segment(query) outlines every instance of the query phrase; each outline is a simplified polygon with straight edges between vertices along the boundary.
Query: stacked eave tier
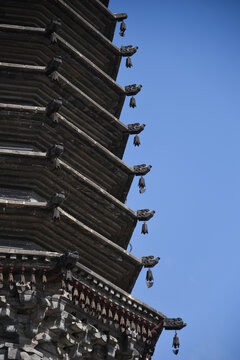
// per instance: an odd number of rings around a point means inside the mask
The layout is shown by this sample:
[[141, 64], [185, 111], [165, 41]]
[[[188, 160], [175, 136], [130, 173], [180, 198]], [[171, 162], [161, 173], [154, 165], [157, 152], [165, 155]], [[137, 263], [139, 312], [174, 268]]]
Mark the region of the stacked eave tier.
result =
[[[142, 267], [141, 260], [126, 251], [121, 247], [106, 238], [84, 224], [59, 207], [60, 221], [57, 222], [53, 220], [53, 209], [49, 208], [47, 202], [37, 200], [31, 197], [30, 201], [16, 200], [5, 200], [3, 195], [0, 199], [0, 210], [1, 214], [0, 219], [1, 232], [0, 237], [2, 246], [21, 247], [24, 242], [24, 247], [43, 249], [51, 251], [67, 252], [70, 249], [79, 253], [79, 262], [126, 291], [130, 293]], [[20, 198], [24, 192], [16, 192], [16, 198]]]
[[[111, 113], [96, 102], [79, 87], [58, 72], [53, 73], [58, 77], [55, 81], [51, 76], [46, 76], [45, 69], [47, 68], [43, 66], [33, 66], [25, 64], [17, 64], [1, 62], [0, 67], [1, 84], [0, 91], [1, 102], [19, 104], [33, 106], [47, 106], [50, 101], [58, 98], [62, 98], [62, 105], [58, 112], [76, 126], [102, 145], [121, 158], [124, 151], [128, 137], [128, 127], [122, 123]], [[104, 93], [105, 89], [104, 83], [101, 83], [102, 93]], [[81, 82], [81, 75], [78, 80]]]
[[67, 119], [59, 114], [57, 114], [58, 122], [53, 127], [45, 113], [45, 108], [39, 107], [32, 107], [17, 105], [0, 104], [0, 147], [4, 149], [28, 149], [28, 150], [45, 152], [55, 144], [64, 144], [64, 149], [61, 158], [64, 162], [90, 180], [114, 197], [124, 203], [131, 184], [134, 177], [134, 168], [129, 166], [110, 151], [97, 142]]
[[54, 204], [51, 203], [51, 199], [54, 194], [64, 191], [65, 195], [65, 199], [61, 205], [63, 209], [76, 219], [80, 221], [93, 230], [102, 235], [123, 248], [126, 248], [129, 242], [137, 221], [137, 213], [133, 211], [121, 202], [62, 160], [58, 159], [58, 168], [56, 169], [45, 153], [25, 150], [16, 150], [0, 149], [0, 169], [1, 199], [14, 200], [16, 197], [27, 203], [33, 201], [48, 201], [49, 207]]
[[[1, 11], [0, 42], [1, 55], [0, 60], [0, 155], [1, 161], [0, 190], [0, 210], [1, 242], [17, 247], [24, 243], [40, 249], [64, 252], [75, 249], [80, 255], [80, 262], [118, 286], [130, 292], [142, 267], [141, 260], [128, 253], [126, 250], [139, 215], [127, 207], [124, 203], [135, 173], [133, 168], [127, 165], [121, 160], [129, 134], [129, 128], [118, 120], [127, 92], [114, 81], [121, 59], [121, 51], [112, 44], [104, 35], [104, 27], [99, 32], [91, 23], [79, 2], [67, 4], [63, 1], [8, 0], [0, 2]], [[60, 159], [50, 156], [48, 150], [55, 144], [63, 145], [64, 151]], [[60, 18], [62, 25], [50, 36], [46, 30], [51, 21]], [[65, 191], [65, 202], [58, 204], [52, 200], [55, 194]], [[88, 1], [99, 7], [104, 14], [110, 16], [108, 10], [97, 1]], [[49, 63], [61, 56], [60, 67], [52, 69]], [[79, 11], [86, 17], [80, 17]]]
[[[45, 287], [45, 294], [49, 294], [59, 293], [62, 285], [61, 280], [66, 278], [66, 272], [70, 267], [73, 283], [75, 285], [80, 287], [84, 286], [90, 296], [94, 294], [97, 301], [96, 296], [100, 296], [103, 301], [107, 299], [107, 304], [111, 303], [113, 305], [124, 311], [126, 315], [130, 314], [135, 316], [136, 322], [140, 318], [154, 327], [158, 325], [162, 321], [168, 319], [165, 315], [138, 299], [131, 295], [102, 276], [80, 263], [74, 253], [63, 254], [56, 252], [20, 249], [10, 249], [7, 247], [0, 247], [0, 267], [4, 274], [4, 287], [7, 282], [6, 274], [13, 269], [15, 280], [17, 282], [18, 275], [24, 267], [25, 279], [27, 282], [34, 268], [36, 281], [37, 291], [41, 292], [42, 288], [41, 276], [44, 271], [47, 281]], [[66, 287], [65, 292], [65, 301], [74, 300], [66, 294], [69, 290]], [[95, 317], [94, 321], [101, 321], [101, 328], [106, 323]], [[76, 309], [80, 307], [82, 312], [86, 314], [83, 307], [78, 303]], [[90, 316], [95, 316], [94, 312], [90, 312]], [[114, 326], [114, 321], [110, 325]]]
[[0, 0], [0, 22], [3, 24], [13, 24], [18, 25], [44, 28], [53, 20], [60, 19], [62, 24], [57, 31], [58, 35], [62, 37], [108, 75], [115, 79], [117, 75], [121, 59], [121, 54], [118, 48], [111, 43], [114, 32], [116, 21], [120, 21], [118, 14], [114, 14], [109, 11], [106, 6], [108, 2], [103, 2], [92, 0], [85, 2], [78, 0], [73, 0], [66, 2], [63, 0], [7, 0]]
[[[87, 319], [88, 332], [91, 332], [91, 325], [100, 330], [104, 335], [107, 330], [108, 338], [102, 337], [101, 342], [106, 341], [118, 351], [117, 355], [111, 351], [108, 359], [118, 358], [122, 349], [121, 342], [116, 346], [117, 340], [113, 341], [114, 337], [120, 340], [127, 338], [127, 348], [124, 340], [124, 351], [129, 355], [133, 349], [133, 345], [137, 342], [139, 351], [143, 356], [149, 352], [153, 353], [155, 345], [163, 329], [180, 329], [186, 325], [181, 319], [169, 319], [164, 315], [131, 295], [105, 278], [78, 262], [76, 254], [70, 253], [63, 255], [57, 252], [12, 249], [1, 247], [0, 252], [1, 293], [5, 296], [10, 293], [10, 299], [14, 290], [9, 289], [9, 276], [12, 280], [10, 284], [11, 288], [30, 286], [34, 288], [34, 292], [28, 291], [19, 299], [15, 297], [14, 307], [18, 303], [18, 313], [23, 312], [31, 315], [31, 311], [26, 313], [29, 308], [29, 302], [32, 306], [30, 311], [37, 302], [30, 302], [28, 293], [33, 294], [43, 304], [43, 298], [47, 299], [48, 311], [46, 316], [49, 326], [48, 336], [54, 339], [54, 343], [59, 340], [55, 335], [61, 331], [61, 339], [63, 343], [69, 326], [65, 326], [63, 332], [62, 318], [72, 320], [68, 322], [74, 331], [69, 331], [72, 339], [69, 346], [72, 351], [73, 340], [79, 341], [83, 334], [86, 339], [86, 328], [81, 328], [81, 322], [85, 325]], [[12, 313], [12, 305], [7, 302], [2, 302], [2, 311], [5, 315], [4, 326], [8, 325], [9, 313]], [[43, 317], [41, 317], [41, 330], [45, 324]], [[4, 334], [6, 338], [10, 332], [7, 328]], [[53, 321], [48, 321], [52, 314], [54, 315]], [[30, 332], [30, 336], [36, 336], [35, 332]], [[18, 281], [24, 277], [24, 283]], [[37, 344], [45, 345], [44, 341]], [[68, 345], [64, 348], [68, 351]], [[25, 336], [22, 341], [26, 341]], [[100, 337], [96, 337], [98, 342]], [[41, 350], [40, 345], [37, 350]], [[32, 281], [34, 273], [34, 282]], [[26, 326], [26, 334], [28, 329]]]
[[[120, 114], [125, 98], [125, 89], [119, 85], [109, 76], [103, 71], [95, 65], [86, 57], [60, 36], [56, 35], [57, 42], [51, 43], [49, 39], [45, 36], [43, 32], [30, 31], [31, 37], [23, 31], [16, 32], [18, 28], [11, 27], [11, 32], [1, 32], [1, 61], [9, 62], [14, 64], [18, 58], [18, 63], [25, 65], [31, 65], [46, 66], [53, 57], [61, 56], [62, 62], [58, 69], [59, 75], [70, 81], [73, 88], [73, 93], [75, 87], [115, 117], [118, 118]], [[59, 81], [61, 82], [61, 77]]]

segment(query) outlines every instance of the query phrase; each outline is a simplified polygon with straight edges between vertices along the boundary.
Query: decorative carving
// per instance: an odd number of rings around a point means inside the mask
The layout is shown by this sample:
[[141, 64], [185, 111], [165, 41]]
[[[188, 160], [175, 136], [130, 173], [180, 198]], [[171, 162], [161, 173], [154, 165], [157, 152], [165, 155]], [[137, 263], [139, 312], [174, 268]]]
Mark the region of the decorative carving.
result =
[[62, 191], [59, 193], [55, 193], [50, 199], [48, 203], [48, 206], [54, 208], [62, 205], [65, 199], [65, 193], [66, 192]]
[[144, 129], [146, 125], [145, 124], [135, 123], [133, 124], [128, 124], [127, 126], [129, 135], [130, 134], [137, 134], [141, 133]]
[[55, 113], [61, 108], [62, 104], [62, 98], [57, 98], [59, 99], [53, 99], [46, 107], [46, 115], [49, 116], [53, 115]]
[[143, 210], [138, 210], [136, 211], [137, 217], [139, 221], [146, 221], [152, 218], [155, 213], [155, 210], [151, 211], [148, 209], [141, 209]]
[[127, 45], [129, 46], [121, 46], [120, 50], [121, 54], [121, 56], [126, 57], [131, 56], [137, 52], [138, 48], [138, 46], [133, 47], [132, 45]]
[[58, 171], [61, 167], [60, 168], [60, 163], [58, 159], [62, 154], [64, 150], [64, 148], [63, 144], [56, 144], [49, 148], [46, 154], [47, 157], [51, 162], [53, 169], [58, 169]]
[[56, 127], [59, 123], [59, 118], [57, 113], [54, 113], [48, 117], [47, 122], [51, 127]]
[[156, 257], [156, 258], [153, 256], [144, 256], [146, 257], [141, 257], [142, 264], [144, 267], [145, 268], [151, 268], [155, 266], [159, 262], [160, 258], [161, 257]]
[[[43, 263], [39, 268], [29, 269], [14, 267], [14, 291], [10, 290], [6, 271], [10, 272], [9, 265], [2, 269], [4, 274], [3, 289], [4, 296], [0, 296], [0, 316], [4, 338], [8, 341], [0, 345], [0, 353], [5, 354], [5, 358], [46, 360], [51, 357], [55, 359], [89, 359], [97, 360], [106, 358], [111, 359], [150, 359], [154, 350], [155, 342], [163, 325], [163, 320], [155, 327], [149, 320], [129, 311], [119, 305], [119, 301], [115, 304], [102, 294], [99, 294], [94, 290], [78, 282], [74, 276], [75, 269], [69, 276], [70, 268], [75, 268], [78, 257], [77, 253], [69, 253], [59, 257], [54, 257], [54, 266], [44, 272]], [[63, 281], [56, 270], [65, 266], [65, 276]], [[150, 261], [149, 266], [157, 259], [152, 256], [142, 258], [142, 262]], [[35, 291], [31, 287], [33, 269], [36, 277], [35, 282]], [[147, 280], [151, 286], [154, 279], [149, 272]], [[108, 329], [108, 333], [102, 330], [102, 322]], [[180, 319], [164, 319], [171, 321]], [[21, 328], [21, 336], [17, 336]], [[58, 276], [53, 276], [54, 270]], [[19, 259], [15, 260], [19, 263]]]
[[139, 85], [134, 84], [126, 86], [125, 87], [125, 93], [127, 96], [131, 96], [135, 95], [141, 90], [142, 86], [143, 85]]
[[52, 21], [46, 26], [45, 30], [45, 34], [48, 36], [52, 34], [58, 30], [61, 25], [61, 20], [57, 19]]
[[56, 144], [49, 148], [46, 154], [47, 157], [52, 160], [57, 158], [61, 156], [64, 150], [64, 147], [62, 143], [58, 144]]
[[79, 258], [79, 255], [77, 251], [73, 251], [75, 252], [69, 252], [59, 257], [57, 264], [57, 266], [62, 267], [64, 267], [71, 268], [75, 266]]
[[56, 56], [58, 57], [55, 57], [50, 61], [46, 67], [46, 75], [48, 76], [54, 72], [59, 68], [62, 63], [62, 57], [60, 56]]
[[183, 322], [182, 318], [165, 318], [163, 322], [163, 326], [165, 329], [166, 330], [180, 330], [186, 326], [187, 324]]
[[146, 175], [151, 169], [152, 167], [152, 165], [146, 166], [146, 164], [140, 164], [142, 165], [137, 165], [133, 166], [133, 169], [136, 176]]

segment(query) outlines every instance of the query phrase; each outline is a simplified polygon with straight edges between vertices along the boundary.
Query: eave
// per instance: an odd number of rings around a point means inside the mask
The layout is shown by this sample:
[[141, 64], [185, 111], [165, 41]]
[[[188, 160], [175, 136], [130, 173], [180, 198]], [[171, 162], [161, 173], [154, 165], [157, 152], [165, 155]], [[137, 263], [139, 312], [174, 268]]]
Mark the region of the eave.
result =
[[[79, 262], [77, 262], [72, 269], [72, 272], [74, 279], [104, 298], [108, 299], [109, 302], [115, 304], [129, 312], [133, 313], [136, 317], [140, 317], [154, 325], [158, 325], [160, 321], [165, 320], [167, 316], [138, 299], [116, 285], [112, 283], [104, 277], [96, 273], [89, 268], [83, 265]], [[58, 260], [63, 254], [58, 252], [35, 250], [30, 250], [17, 248], [0, 247], [0, 266], [9, 268], [10, 267], [14, 267], [15, 271], [19, 271], [23, 266], [26, 272], [31, 271], [34, 267], [37, 271], [45, 269], [48, 273], [58, 264]]]
[[109, 4], [109, 0], [98, 0], [102, 2], [100, 3], [103, 3], [107, 8]]
[[115, 243], [126, 249], [137, 221], [137, 213], [115, 198], [93, 182], [75, 170], [63, 161], [59, 159], [60, 170], [54, 170], [50, 161], [44, 153], [33, 151], [26, 151], [4, 149], [0, 149], [0, 185], [3, 190], [7, 188], [9, 194], [13, 188], [13, 199], [18, 190], [20, 194], [22, 190], [34, 192], [48, 202], [53, 194], [65, 191], [66, 199], [61, 207], [76, 219], [82, 222], [92, 229], [96, 231]]
[[[34, 31], [28, 34], [24, 31], [20, 32], [10, 32], [2, 31], [0, 34], [1, 44], [0, 42], [1, 56], [1, 62], [12, 64], [17, 63], [24, 65], [46, 66], [55, 56], [61, 56], [62, 60], [62, 64], [57, 71], [93, 100], [117, 118], [119, 118], [125, 99], [125, 92], [124, 88], [117, 84], [111, 77], [106, 74], [70, 44], [64, 40], [61, 36], [56, 35], [56, 42], [50, 44], [48, 38], [44, 35], [44, 31], [39, 37], [39, 32]], [[34, 36], [29, 35], [34, 34]]]
[[[22, 25], [22, 26], [45, 27], [54, 19], [61, 18], [62, 24], [57, 33], [70, 43], [86, 57], [115, 80], [119, 68], [121, 57], [119, 57], [119, 49], [99, 31], [86, 20], [76, 11], [71, 8], [64, 0], [50, 0], [40, 3], [36, 0], [8, 0], [6, 4], [4, 1], [4, 7], [2, 11], [3, 16], [0, 18], [2, 23]], [[28, 10], [26, 13], [26, 5]]]
[[53, 99], [62, 97], [63, 105], [58, 112], [79, 128], [108, 149], [114, 153], [122, 154], [125, 149], [128, 131], [127, 126], [122, 123], [115, 117], [60, 74], [58, 76], [58, 81], [53, 81], [45, 75], [45, 67], [39, 66], [31, 67], [18, 64], [15, 68], [13, 64], [9, 64], [8, 69], [5, 65], [0, 68], [1, 75], [0, 95], [3, 102], [33, 106], [46, 106]]
[[35, 201], [31, 203], [22, 201], [6, 200], [0, 199], [0, 224], [1, 228], [0, 239], [10, 239], [15, 241], [22, 240], [31, 241], [38, 245], [44, 250], [62, 252], [66, 252], [70, 249], [79, 253], [79, 260], [83, 265], [88, 267], [111, 282], [128, 292], [130, 292], [142, 267], [141, 261], [134, 256], [74, 218], [59, 207], [60, 217], [60, 221], [56, 222], [52, 219], [53, 210], [49, 209], [46, 202]]
[[[66, 306], [66, 310], [71, 314], [76, 311], [80, 318], [88, 313], [88, 320], [99, 324], [101, 328], [111, 329], [111, 334], [121, 335], [123, 331], [127, 333], [127, 335], [136, 339], [136, 332], [132, 331], [132, 326], [127, 327], [126, 319], [130, 320], [135, 323], [135, 327], [138, 341], [145, 343], [146, 347], [144, 353], [148, 348], [148, 344], [151, 343], [153, 351], [157, 340], [163, 329], [168, 330], [180, 330], [186, 326], [181, 318], [169, 318], [131, 295], [112, 283], [108, 280], [78, 262], [78, 254], [74, 253], [61, 254], [56, 252], [29, 250], [14, 248], [0, 248], [0, 264], [2, 279], [2, 289], [5, 293], [9, 287], [8, 280], [10, 272], [14, 273], [15, 282], [15, 286], [18, 286], [16, 280], [23, 271], [26, 283], [30, 280], [34, 271], [36, 281], [35, 288], [38, 294], [42, 293], [42, 275], [44, 272], [47, 280], [44, 287], [45, 296], [52, 296], [55, 303], [54, 307], [57, 311], [59, 301], [64, 302]], [[101, 308], [111, 309], [111, 314], [108, 310], [105, 315], [101, 316], [101, 311], [96, 309], [96, 302]], [[113, 322], [113, 314], [117, 313], [119, 315]], [[68, 276], [69, 270], [71, 274], [71, 281], [67, 280]], [[90, 300], [87, 305], [86, 296]], [[90, 301], [94, 301], [94, 305], [91, 305]], [[65, 289], [62, 287], [65, 283]], [[121, 316], [124, 321], [122, 323]]]
[[[114, 34], [116, 23], [119, 20], [116, 15], [118, 15], [111, 12], [101, 1], [97, 0], [91, 0], [85, 3], [81, 1], [70, 0], [68, 3], [70, 3], [73, 10], [77, 12], [87, 21], [107, 38], [112, 41]], [[127, 14], [120, 14], [125, 18], [127, 17]]]
[[121, 201], [125, 202], [130, 187], [134, 176], [134, 169], [128, 165], [69, 121], [59, 114], [58, 119], [58, 124], [54, 127], [50, 126], [44, 113], [36, 113], [33, 108], [33, 112], [19, 111], [9, 106], [5, 111], [0, 105], [0, 147], [13, 148], [18, 147], [23, 149], [27, 148], [45, 152], [54, 144], [58, 144], [62, 143], [64, 146], [64, 151], [61, 157], [68, 164]]

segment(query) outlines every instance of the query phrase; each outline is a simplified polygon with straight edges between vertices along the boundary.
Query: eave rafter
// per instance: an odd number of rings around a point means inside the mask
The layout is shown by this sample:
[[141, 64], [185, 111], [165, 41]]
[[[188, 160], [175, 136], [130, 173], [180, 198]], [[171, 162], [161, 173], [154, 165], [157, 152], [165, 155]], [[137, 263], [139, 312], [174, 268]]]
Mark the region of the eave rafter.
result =
[[[36, 152], [36, 151], [0, 149], [0, 169], [1, 167], [0, 182], [4, 190], [9, 187], [15, 189], [15, 191], [23, 189], [33, 190], [39, 195], [48, 200], [53, 193], [65, 192], [66, 198], [62, 206], [67, 211], [75, 217], [116, 243], [125, 248], [127, 247], [133, 231], [136, 225], [137, 220], [143, 221], [147, 221], [154, 215], [154, 211], [144, 210], [133, 211], [121, 202], [90, 180], [78, 172], [59, 158], [58, 163], [58, 168], [53, 164], [47, 153]], [[98, 210], [100, 205], [104, 208], [100, 213]]]
[[[0, 103], [0, 145], [5, 148], [17, 146], [24, 149], [26, 147], [33, 148], [45, 152], [54, 144], [63, 143], [64, 147], [64, 151], [62, 157], [67, 163], [100, 186], [114, 196], [123, 202], [125, 201], [131, 183], [135, 174], [139, 175], [137, 172], [138, 166], [130, 167], [116, 156], [77, 127], [60, 114], [56, 114], [58, 120], [54, 127], [49, 125], [49, 120], [46, 116], [46, 107], [31, 107], [14, 104], [4, 104]], [[134, 126], [135, 132], [139, 126]], [[129, 131], [133, 131], [132, 125]], [[78, 146], [74, 146], [77, 142]], [[16, 138], [18, 139], [17, 145]]]
[[[3, 98], [9, 103], [13, 103], [22, 102], [34, 105], [40, 107], [44, 105], [51, 99], [62, 97], [62, 108], [59, 110], [61, 114], [69, 119], [80, 128], [93, 138], [112, 151], [120, 147], [121, 155], [125, 147], [128, 132], [128, 127], [122, 123], [111, 114], [63, 76], [56, 71], [54, 73], [57, 77], [57, 81], [52, 81], [45, 73], [43, 67], [35, 66], [26, 66], [12, 64], [8, 66], [6, 63], [2, 63], [0, 69], [2, 76], [2, 83], [0, 89]], [[21, 93], [17, 92], [10, 84], [14, 81], [21, 89]], [[37, 89], [34, 93], [32, 89]], [[19, 72], [19, 66], [22, 68]]]
[[[126, 93], [124, 88], [119, 85], [108, 75], [62, 37], [55, 33], [54, 42], [50, 42], [50, 38], [46, 36], [46, 30], [43, 28], [33, 28], [11, 25], [4, 25], [3, 23], [0, 27], [1, 32], [0, 37], [2, 40], [2, 47], [9, 50], [4, 55], [7, 62], [11, 63], [15, 62], [16, 55], [26, 59], [29, 64], [46, 64], [50, 59], [60, 55], [63, 59], [59, 71], [76, 85], [84, 90], [87, 94], [112, 113], [118, 118], [120, 115]], [[128, 56], [134, 54], [137, 48], [127, 46], [119, 49], [119, 56]], [[30, 47], [29, 51], [26, 51], [26, 46], [29, 42]], [[26, 34], [32, 35], [33, 37], [26, 36]], [[102, 90], [104, 85], [104, 95]], [[94, 87], [94, 91], [90, 90]], [[81, 76], [81, 81], [78, 80]]]
[[[0, 267], [3, 272], [8, 271], [11, 267], [16, 274], [24, 268], [25, 273], [30, 273], [34, 270], [40, 273], [39, 281], [43, 272], [45, 272], [47, 280], [46, 284], [61, 278], [62, 274], [69, 276], [66, 271], [71, 268], [71, 274], [74, 280], [96, 295], [101, 296], [103, 300], [107, 300], [108, 303], [112, 303], [116, 307], [117, 305], [121, 309], [134, 315], [136, 319], [140, 318], [149, 323], [154, 327], [158, 325], [162, 322], [162, 327], [166, 330], [179, 330], [187, 325], [179, 318], [167, 318], [165, 315], [133, 296], [129, 296], [129, 294], [103, 277], [78, 262], [79, 258], [79, 253], [70, 253], [62, 254], [57, 252], [53, 252], [33, 250], [1, 248], [0, 253]], [[42, 287], [41, 281], [35, 286]], [[70, 294], [69, 299], [72, 299], [72, 294]], [[48, 288], [53, 287], [49, 283]]]
[[[113, 82], [113, 80], [109, 78], [110, 82], [110, 86], [106, 87], [106, 81], [102, 77], [102, 71], [98, 72], [92, 63], [92, 67], [82, 63], [78, 65], [78, 71], [75, 63], [75, 68], [71, 68], [59, 55], [51, 58], [45, 66], [22, 64], [18, 64], [10, 62], [0, 62], [0, 69], [8, 71], [35, 73], [36, 74], [44, 74], [50, 78], [48, 79], [59, 81], [59, 83], [69, 84], [72, 92], [79, 96], [78, 93], [80, 91], [91, 101], [97, 106], [97, 105], [104, 109], [116, 119], [119, 117], [126, 95], [125, 89]], [[39, 57], [41, 53], [46, 58], [46, 53], [42, 47], [42, 51], [38, 51]], [[103, 96], [103, 89], [107, 93]], [[82, 77], [80, 80], [80, 75], [82, 72]]]
[[16, 241], [22, 238], [24, 232], [24, 241], [30, 241], [42, 248], [51, 251], [66, 252], [70, 248], [74, 251], [78, 251], [80, 255], [79, 261], [83, 264], [123, 289], [130, 292], [142, 267], [141, 259], [137, 258], [118, 245], [114, 243], [76, 219], [65, 211], [60, 206], [58, 209], [60, 216], [60, 221], [54, 221], [53, 216], [53, 209], [49, 207], [48, 202], [40, 201], [34, 201], [30, 202], [19, 200], [6, 200], [0, 198], [0, 212], [1, 240], [9, 238]]
[[[29, 189], [33, 190], [39, 195], [45, 199], [49, 200], [52, 194], [64, 191], [67, 199], [64, 201], [63, 208], [75, 217], [116, 243], [118, 243], [125, 248], [129, 241], [137, 221], [137, 213], [133, 211], [93, 182], [75, 170], [59, 158], [59, 169], [54, 169], [52, 163], [45, 153], [31, 151], [8, 150], [0, 149], [1, 165], [0, 182], [3, 188], [10, 187], [16, 189]], [[99, 206], [103, 206], [103, 210], [99, 212]]]
[[[121, 51], [99, 31], [87, 21], [82, 16], [63, 0], [53, 0], [40, 2], [35, 0], [21, 0], [16, 2], [15, 0], [8, 0], [8, 4], [6, 5], [7, 13], [6, 23], [15, 23], [16, 25], [33, 27], [33, 23], [37, 28], [41, 23], [45, 28], [53, 19], [60, 18], [62, 21], [62, 27], [59, 28], [58, 34], [64, 37], [64, 39], [72, 44], [75, 48], [81, 52], [95, 64], [114, 79], [116, 78], [121, 58]], [[24, 10], [24, 4], [28, 3], [28, 14]], [[71, 22], [72, 26], [68, 26], [69, 21]], [[88, 42], [86, 44], [86, 38], [88, 38]], [[96, 39], [98, 43], [96, 47]], [[115, 19], [118, 19], [115, 14]]]

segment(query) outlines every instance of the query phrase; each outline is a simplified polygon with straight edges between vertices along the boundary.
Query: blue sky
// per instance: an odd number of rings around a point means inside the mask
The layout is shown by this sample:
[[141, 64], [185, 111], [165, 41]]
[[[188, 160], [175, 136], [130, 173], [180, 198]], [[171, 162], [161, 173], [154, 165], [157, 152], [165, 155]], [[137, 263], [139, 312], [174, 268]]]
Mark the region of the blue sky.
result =
[[[148, 208], [157, 210], [154, 218], [148, 222], [150, 234], [141, 236], [141, 223], [137, 227], [132, 238], [133, 252], [136, 256], [153, 255], [161, 257], [159, 265], [154, 268], [155, 284], [151, 289], [146, 289], [144, 269], [137, 282], [132, 294], [171, 317], [182, 317], [189, 325], [179, 333], [181, 345], [178, 360], [240, 360], [238, 347], [240, 314], [239, 263], [240, 241], [239, 211], [240, 201], [240, 176], [239, 145], [240, 127], [239, 106], [240, 84], [240, 49], [239, 45], [240, 27], [240, 1], [224, 0], [153, 0], [149, 1], [137, 0], [110, 0], [110, 9], [114, 12], [128, 12], [126, 38], [118, 36], [118, 25], [114, 42], [118, 46], [131, 44], [140, 46], [138, 52], [132, 58], [134, 68], [126, 69], [123, 60], [117, 81], [122, 85], [135, 83], [143, 85], [141, 93], [136, 96], [137, 108], [130, 110], [127, 98], [120, 120], [125, 123], [139, 122], [148, 125], [140, 136], [142, 144], [138, 149], [133, 146], [131, 137], [123, 159], [130, 165], [145, 163], [154, 165], [151, 171], [146, 177], [147, 191], [142, 195], [138, 194], [137, 179], [135, 179], [126, 203], [134, 210]], [[173, 333], [165, 331], [158, 342], [154, 358], [168, 360], [176, 358], [171, 351]]]

